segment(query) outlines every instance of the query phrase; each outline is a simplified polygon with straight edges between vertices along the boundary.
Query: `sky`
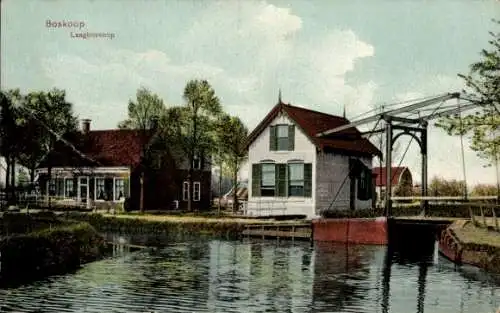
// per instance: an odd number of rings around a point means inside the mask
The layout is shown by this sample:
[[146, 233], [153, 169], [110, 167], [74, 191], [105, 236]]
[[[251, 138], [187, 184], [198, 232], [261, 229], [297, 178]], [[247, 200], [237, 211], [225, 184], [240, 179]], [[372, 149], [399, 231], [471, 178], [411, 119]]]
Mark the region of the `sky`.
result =
[[[350, 119], [379, 105], [462, 90], [463, 84], [457, 73], [468, 73], [470, 63], [480, 60], [480, 50], [488, 46], [489, 34], [495, 24], [490, 20], [500, 15], [500, 2], [495, 0], [376, 0], [327, 1], [323, 0], [260, 1], [256, 0], [149, 0], [2, 0], [1, 8], [1, 89], [19, 88], [24, 92], [54, 88], [64, 89], [78, 117], [92, 119], [92, 129], [114, 129], [118, 122], [126, 118], [128, 100], [134, 99], [137, 89], [142, 86], [161, 96], [167, 105], [183, 105], [182, 91], [189, 79], [207, 79], [214, 88], [224, 108], [228, 113], [239, 116], [251, 131], [276, 103], [281, 88], [283, 102], [341, 116], [344, 106]], [[460, 138], [447, 136], [442, 130], [431, 127], [429, 134], [429, 177], [438, 176], [448, 179], [463, 179]], [[496, 183], [495, 167], [483, 168], [485, 163], [470, 150], [466, 139], [465, 161], [467, 184]], [[416, 142], [412, 143], [405, 158], [400, 161], [409, 139], [402, 137], [394, 159], [394, 165], [410, 166], [415, 181], [420, 181], [420, 154]], [[82, 37], [86, 32], [102, 34], [98, 37]]]

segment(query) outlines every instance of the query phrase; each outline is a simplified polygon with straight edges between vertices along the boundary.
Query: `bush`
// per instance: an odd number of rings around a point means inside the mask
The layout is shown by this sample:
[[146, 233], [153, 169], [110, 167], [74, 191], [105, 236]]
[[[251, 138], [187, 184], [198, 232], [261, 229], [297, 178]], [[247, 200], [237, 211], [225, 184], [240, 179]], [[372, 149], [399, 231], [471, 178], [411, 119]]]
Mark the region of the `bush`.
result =
[[75, 223], [68, 226], [61, 226], [49, 229], [46, 229], [26, 234], [19, 234], [6, 237], [0, 239], [1, 265], [0, 277], [4, 280], [16, 279], [15, 280], [40, 277], [52, 274], [65, 272], [72, 269], [78, 268], [81, 264], [98, 259], [104, 253], [105, 243], [102, 237], [98, 234], [94, 228], [87, 223]]
[[[480, 205], [463, 203], [464, 204], [430, 204], [427, 216], [440, 217], [470, 218], [470, 212], [469, 208], [471, 208], [475, 215], [480, 215]], [[384, 215], [384, 208], [375, 208], [376, 209], [348, 210], [330, 210], [322, 212], [321, 216], [325, 218], [372, 218]], [[416, 204], [411, 206], [395, 207], [392, 208], [392, 214], [394, 217], [403, 216], [414, 216], [422, 214], [420, 204]], [[484, 211], [485, 216], [492, 216], [491, 209], [485, 210]], [[500, 210], [496, 209], [497, 216], [499, 216]]]
[[141, 218], [118, 217], [110, 216], [104, 216], [100, 214], [90, 214], [68, 213], [65, 217], [71, 220], [75, 220], [87, 222], [98, 230], [104, 232], [124, 232], [132, 234], [161, 234], [175, 237], [190, 234], [204, 234], [216, 236], [235, 237], [239, 236], [244, 229], [244, 225], [236, 221], [229, 219], [218, 221], [211, 219], [207, 219], [200, 221], [195, 220], [191, 221], [187, 219], [186, 221], [166, 220], [149, 220]]

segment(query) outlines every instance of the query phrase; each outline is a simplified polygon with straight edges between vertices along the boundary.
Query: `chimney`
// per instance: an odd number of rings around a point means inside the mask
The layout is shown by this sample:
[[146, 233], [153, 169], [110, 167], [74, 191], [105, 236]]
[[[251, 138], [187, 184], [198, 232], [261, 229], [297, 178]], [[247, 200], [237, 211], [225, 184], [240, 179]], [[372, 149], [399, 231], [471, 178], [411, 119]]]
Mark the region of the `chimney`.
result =
[[90, 124], [91, 120], [89, 119], [82, 119], [81, 124], [82, 131], [85, 135], [86, 134], [90, 131]]

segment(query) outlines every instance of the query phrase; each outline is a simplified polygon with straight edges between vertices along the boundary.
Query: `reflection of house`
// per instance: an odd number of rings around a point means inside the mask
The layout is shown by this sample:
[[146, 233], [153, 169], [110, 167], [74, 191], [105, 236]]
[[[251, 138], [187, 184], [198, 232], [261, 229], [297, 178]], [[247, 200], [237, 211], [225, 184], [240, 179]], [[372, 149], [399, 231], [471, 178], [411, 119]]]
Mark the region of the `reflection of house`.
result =
[[[391, 167], [391, 174], [392, 178], [391, 183], [392, 196], [399, 190], [399, 194], [402, 196], [411, 196], [412, 192], [412, 188], [413, 184], [412, 175], [408, 167]], [[382, 190], [382, 196], [385, 195], [386, 185], [386, 167], [374, 167], [373, 170], [373, 174], [376, 174], [376, 185], [377, 199], [382, 199], [380, 193]]]
[[[77, 152], [65, 143], [59, 142], [56, 147], [47, 157], [37, 170], [42, 193], [62, 199], [71, 200], [78, 203], [89, 203], [93, 202], [97, 204], [105, 202], [120, 203], [129, 197], [131, 208], [138, 210], [141, 196], [141, 173], [144, 172], [143, 187], [144, 209], [159, 209], [172, 208], [172, 201], [179, 200], [180, 208], [186, 207], [189, 191], [192, 191], [193, 208], [205, 208], [209, 206], [210, 200], [210, 164], [198, 159], [194, 161], [193, 188], [189, 188], [189, 184], [186, 180], [187, 174], [187, 162], [175, 166], [171, 158], [164, 158], [158, 165], [156, 170], [147, 170], [142, 156], [144, 147], [151, 143], [152, 133], [146, 134], [138, 130], [123, 129], [90, 131], [90, 120], [84, 120], [81, 132], [66, 135], [65, 138], [80, 152]], [[52, 179], [48, 180], [48, 167], [50, 163]]]
[[373, 156], [381, 154], [379, 150], [366, 139], [362, 138], [360, 132], [354, 128], [324, 137], [316, 137], [318, 133], [349, 123], [345, 118], [339, 117], [285, 104], [280, 101], [249, 136], [248, 143], [250, 168], [249, 173], [249, 190], [248, 213], [257, 215], [280, 214], [304, 214], [310, 217], [319, 215], [320, 211], [330, 208], [372, 208], [372, 178], [371, 165]]

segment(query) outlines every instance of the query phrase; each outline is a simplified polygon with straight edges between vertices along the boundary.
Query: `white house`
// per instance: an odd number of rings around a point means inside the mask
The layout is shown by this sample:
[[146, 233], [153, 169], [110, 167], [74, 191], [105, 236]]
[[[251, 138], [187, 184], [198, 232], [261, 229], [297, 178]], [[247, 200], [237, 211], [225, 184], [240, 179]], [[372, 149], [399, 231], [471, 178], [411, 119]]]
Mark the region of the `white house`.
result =
[[373, 181], [371, 168], [372, 158], [376, 155], [380, 155], [380, 151], [366, 139], [362, 137], [360, 132], [354, 128], [324, 137], [316, 137], [318, 133], [349, 123], [347, 119], [286, 104], [279, 102], [249, 136], [247, 144], [249, 151], [249, 175], [248, 180], [249, 192], [246, 212], [250, 215], [305, 215], [310, 218], [318, 216], [322, 210], [333, 209], [360, 209], [372, 207]]

